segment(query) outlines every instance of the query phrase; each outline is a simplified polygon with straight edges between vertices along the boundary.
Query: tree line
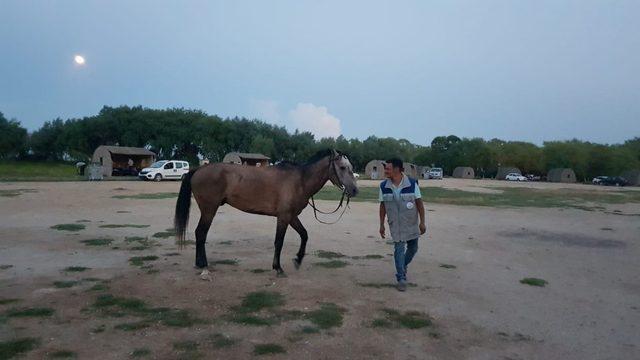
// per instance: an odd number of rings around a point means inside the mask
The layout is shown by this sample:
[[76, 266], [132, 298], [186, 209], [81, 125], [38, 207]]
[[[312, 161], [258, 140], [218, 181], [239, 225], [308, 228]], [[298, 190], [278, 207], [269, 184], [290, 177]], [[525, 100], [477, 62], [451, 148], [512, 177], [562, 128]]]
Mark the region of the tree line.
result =
[[234, 151], [263, 153], [274, 161], [284, 160], [303, 162], [319, 149], [330, 147], [338, 149], [348, 154], [356, 170], [363, 171], [367, 162], [373, 159], [387, 159], [394, 156], [418, 165], [442, 167], [449, 176], [457, 166], [473, 167], [478, 177], [494, 177], [499, 166], [513, 166], [528, 174], [544, 175], [550, 168], [567, 167], [574, 169], [578, 179], [585, 180], [601, 175], [617, 175], [627, 170], [640, 169], [640, 136], [619, 144], [599, 144], [577, 140], [544, 142], [542, 146], [522, 141], [507, 141], [498, 139], [460, 138], [454, 135], [435, 137], [428, 146], [416, 145], [405, 139], [371, 136], [363, 140], [341, 137], [316, 139], [312, 133], [296, 131], [290, 134], [284, 127], [246, 118], [223, 118], [200, 111], [177, 108], [160, 110], [135, 106], [104, 107], [97, 115], [64, 120], [59, 118], [44, 123], [42, 127], [30, 134], [15, 120], [8, 120], [0, 113], [0, 159], [63, 161], [88, 160], [99, 145], [112, 145], [145, 147], [155, 152], [160, 159], [184, 159], [196, 165], [203, 156], [212, 162], [221, 161], [226, 153]]

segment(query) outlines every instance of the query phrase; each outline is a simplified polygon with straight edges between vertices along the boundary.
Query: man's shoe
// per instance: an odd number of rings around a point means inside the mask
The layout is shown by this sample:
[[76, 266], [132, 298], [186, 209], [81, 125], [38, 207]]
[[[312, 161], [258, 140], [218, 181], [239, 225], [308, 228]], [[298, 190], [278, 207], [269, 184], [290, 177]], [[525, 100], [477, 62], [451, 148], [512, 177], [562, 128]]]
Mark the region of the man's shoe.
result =
[[402, 280], [397, 283], [397, 290], [402, 292], [406, 291], [407, 287], [406, 281]]

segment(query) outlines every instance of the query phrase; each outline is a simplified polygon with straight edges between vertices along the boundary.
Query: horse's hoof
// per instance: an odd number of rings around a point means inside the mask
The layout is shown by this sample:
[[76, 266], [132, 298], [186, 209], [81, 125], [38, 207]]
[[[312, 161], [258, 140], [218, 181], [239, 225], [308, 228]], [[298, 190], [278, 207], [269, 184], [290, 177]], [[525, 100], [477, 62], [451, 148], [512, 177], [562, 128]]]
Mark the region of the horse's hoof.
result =
[[212, 276], [211, 278], [210, 272], [206, 269], [204, 269], [200, 275], [200, 277], [202, 280], [209, 281], [213, 281]]
[[276, 276], [279, 278], [286, 278], [287, 276], [285, 272], [283, 271], [278, 271]]
[[301, 264], [298, 260], [297, 258], [293, 258], [292, 260], [295, 268], [296, 270], [300, 270], [299, 269], [301, 265]]

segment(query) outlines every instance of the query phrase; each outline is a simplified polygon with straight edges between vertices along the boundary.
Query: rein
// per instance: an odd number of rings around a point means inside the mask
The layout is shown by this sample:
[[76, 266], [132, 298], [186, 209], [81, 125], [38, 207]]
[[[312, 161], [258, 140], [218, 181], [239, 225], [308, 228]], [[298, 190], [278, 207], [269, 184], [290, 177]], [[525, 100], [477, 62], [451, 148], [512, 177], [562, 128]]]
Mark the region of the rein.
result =
[[[328, 212], [321, 211], [316, 207], [315, 202], [313, 195], [311, 197], [310, 203], [308, 200], [308, 204], [312, 207], [314, 211], [314, 216], [319, 223], [330, 225], [335, 224], [340, 221], [349, 206], [350, 198], [348, 195], [346, 205], [343, 210], [340, 214], [336, 221], [332, 222], [326, 222], [318, 218], [318, 213], [325, 215], [330, 215], [336, 213], [343, 205], [344, 199], [346, 195], [346, 190], [343, 185], [343, 190], [341, 198], [339, 203], [336, 209], [332, 211]], [[335, 164], [334, 162], [335, 158], [330, 159], [330, 168], [334, 171], [337, 179], [337, 172], [335, 169]]]

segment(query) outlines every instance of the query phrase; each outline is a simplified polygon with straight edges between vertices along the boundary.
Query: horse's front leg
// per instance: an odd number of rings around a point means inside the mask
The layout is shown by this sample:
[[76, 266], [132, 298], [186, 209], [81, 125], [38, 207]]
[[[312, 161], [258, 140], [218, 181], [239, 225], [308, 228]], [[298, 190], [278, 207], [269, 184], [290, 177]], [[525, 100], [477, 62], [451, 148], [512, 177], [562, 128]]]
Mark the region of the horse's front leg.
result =
[[277, 271], [277, 275], [282, 277], [286, 276], [282, 268], [281, 269], [280, 258], [282, 249], [285, 235], [287, 228], [289, 224], [289, 220], [282, 217], [278, 217], [277, 226], [274, 244], [275, 245], [274, 254], [273, 265], [273, 269]]

